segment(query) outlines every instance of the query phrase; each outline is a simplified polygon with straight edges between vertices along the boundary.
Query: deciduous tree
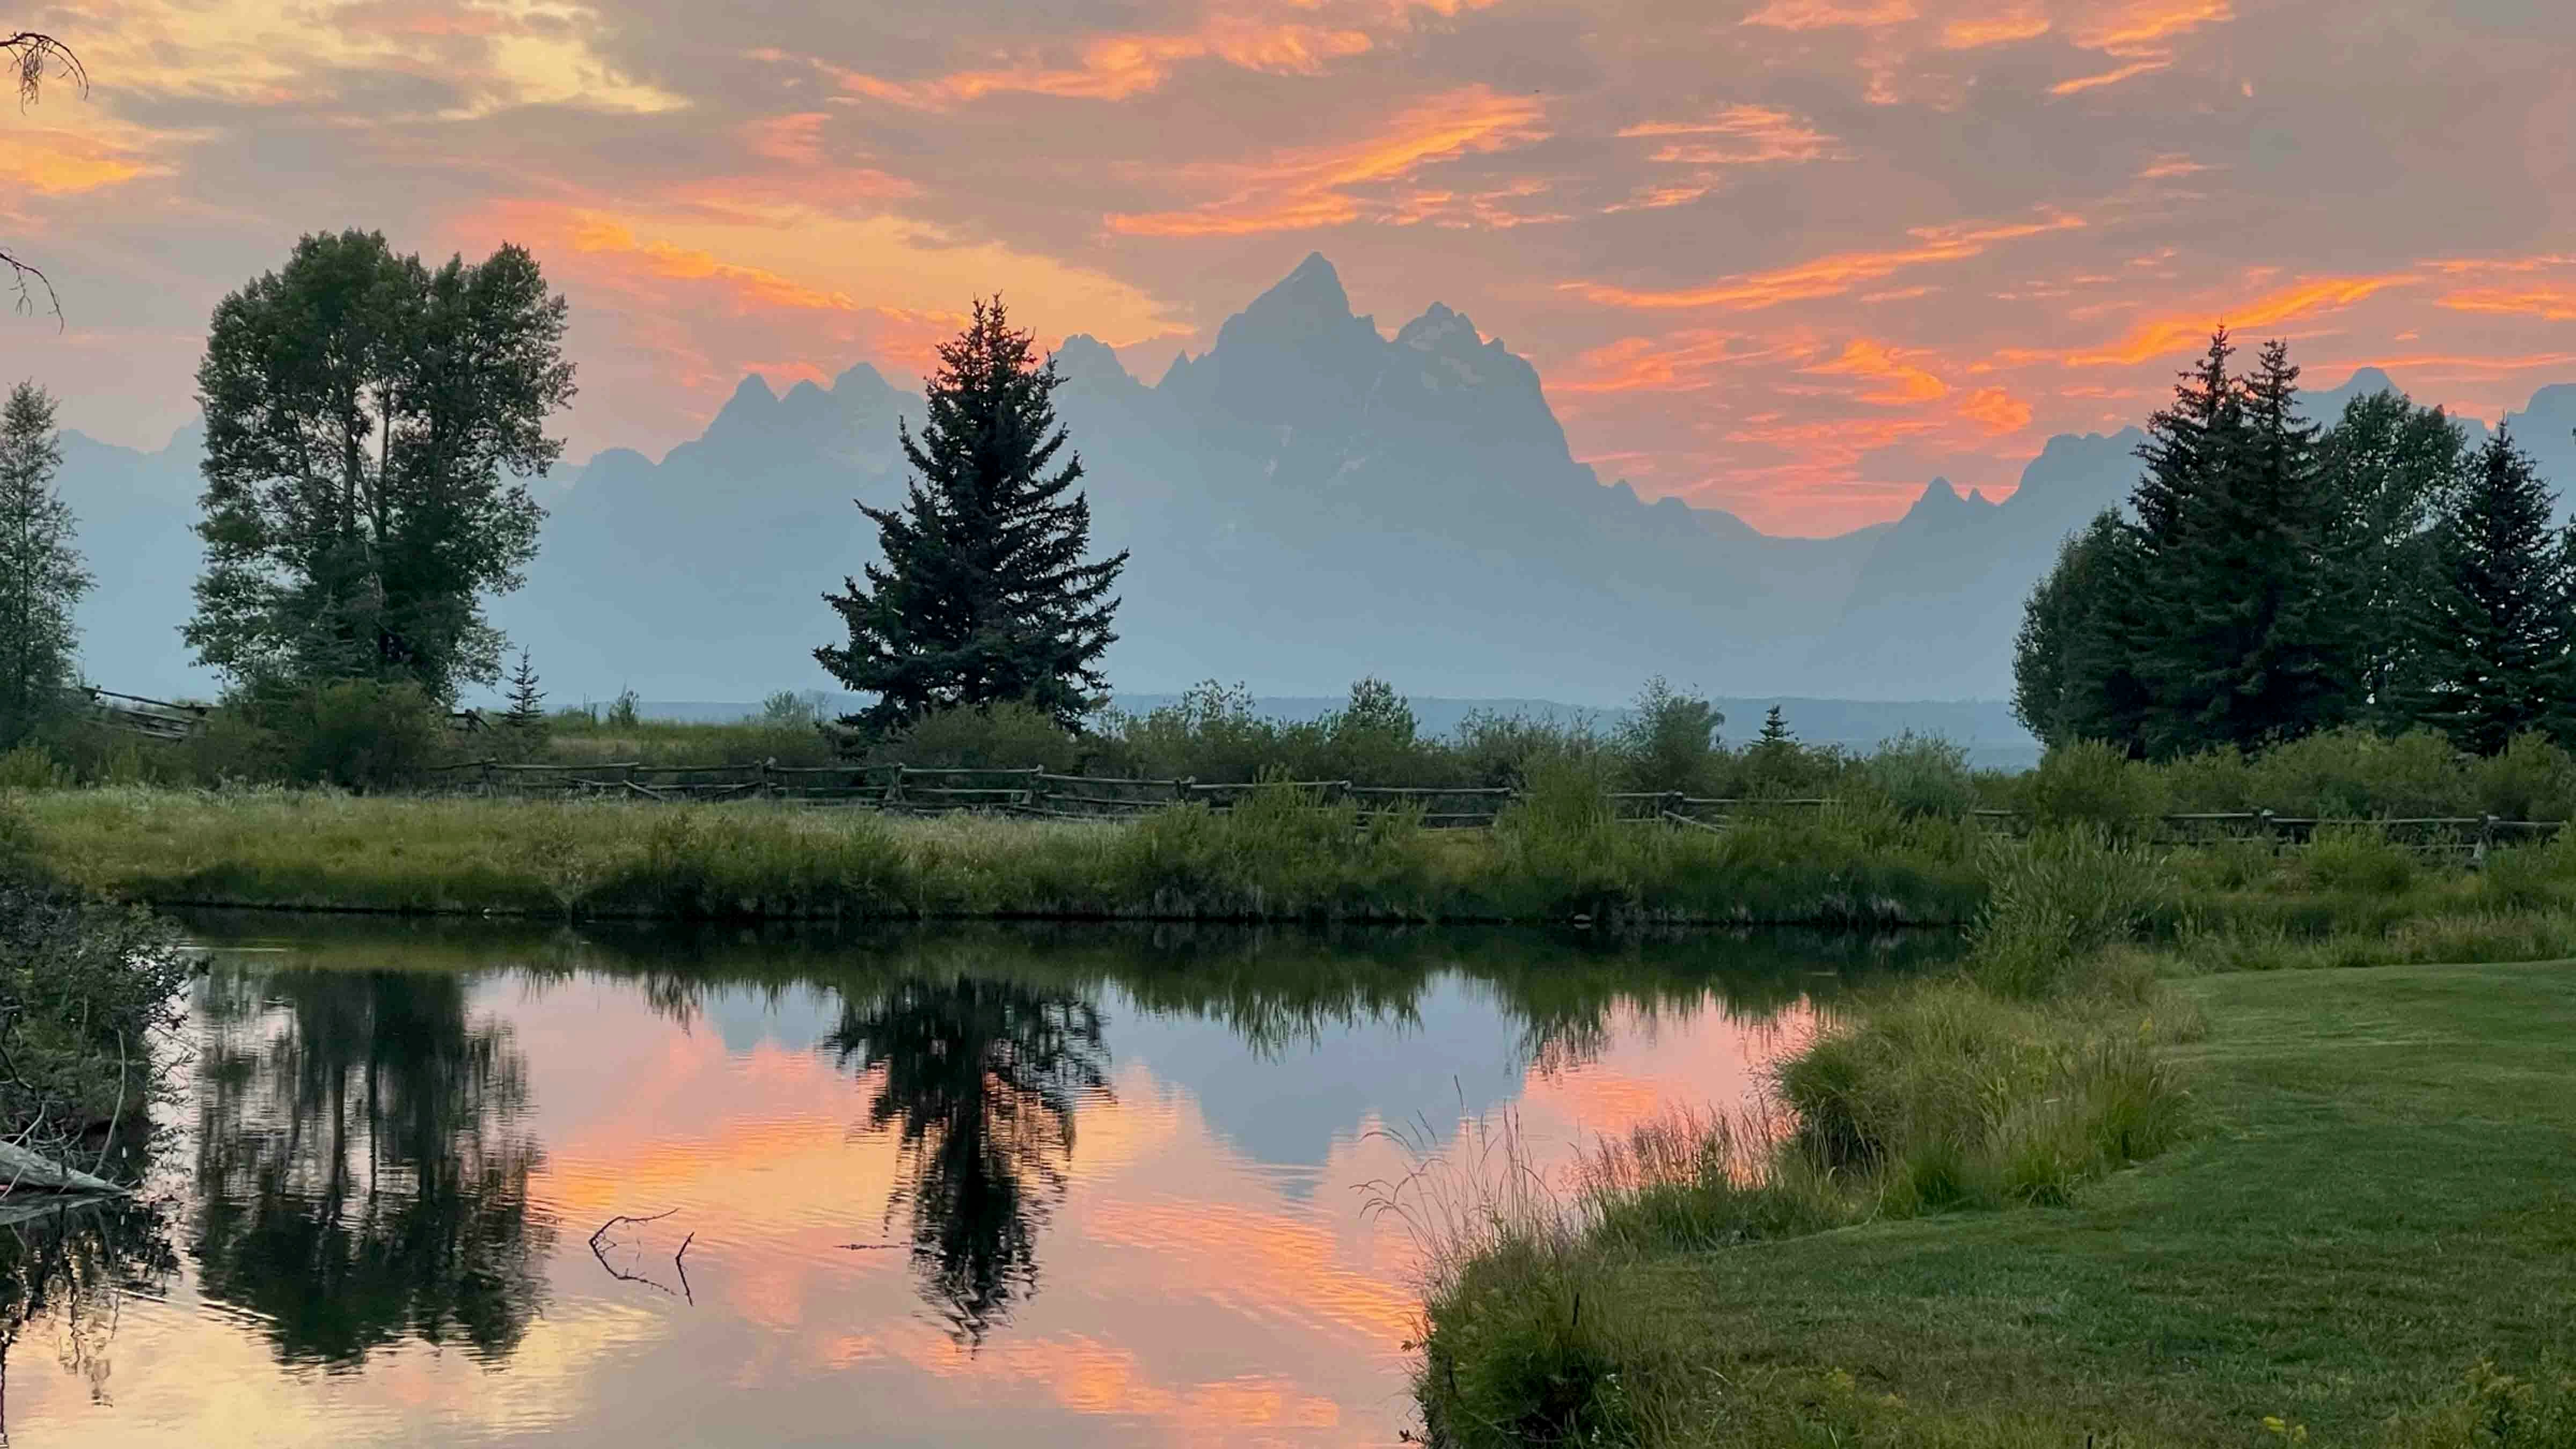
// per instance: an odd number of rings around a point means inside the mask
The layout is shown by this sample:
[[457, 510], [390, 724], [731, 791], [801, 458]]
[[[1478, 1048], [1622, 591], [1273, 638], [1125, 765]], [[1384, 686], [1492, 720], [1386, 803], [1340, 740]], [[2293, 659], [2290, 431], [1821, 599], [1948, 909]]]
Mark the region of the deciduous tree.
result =
[[452, 700], [460, 684], [497, 679], [501, 638], [482, 613], [485, 597], [515, 589], [534, 554], [543, 513], [526, 486], [560, 457], [562, 441], [545, 435], [546, 418], [574, 396], [573, 367], [561, 357], [567, 312], [527, 250], [506, 244], [479, 264], [452, 258], [437, 270], [392, 251], [380, 233], [305, 236], [284, 268], [253, 281], [218, 304], [198, 379], [207, 428], [201, 532], [208, 556], [195, 617], [183, 631], [202, 661], [244, 684], [342, 679], [411, 680], [440, 702]]
[[0, 750], [20, 744], [59, 708], [62, 688], [71, 682], [78, 637], [72, 610], [93, 582], [75, 546], [75, 515], [53, 486], [62, 462], [52, 397], [30, 382], [13, 387], [0, 411]]

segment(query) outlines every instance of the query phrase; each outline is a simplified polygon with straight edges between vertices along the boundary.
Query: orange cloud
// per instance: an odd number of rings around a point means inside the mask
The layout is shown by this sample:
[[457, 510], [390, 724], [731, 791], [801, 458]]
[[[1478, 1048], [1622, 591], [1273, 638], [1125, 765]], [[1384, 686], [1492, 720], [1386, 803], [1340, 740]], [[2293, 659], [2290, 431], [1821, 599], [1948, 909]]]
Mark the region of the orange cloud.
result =
[[1084, 41], [1068, 65], [1028, 57], [1002, 67], [963, 71], [919, 81], [889, 81], [859, 71], [833, 70], [843, 90], [915, 109], [941, 109], [1000, 93], [1030, 93], [1066, 98], [1119, 101], [1160, 89], [1183, 62], [1212, 59], [1243, 69], [1275, 74], [1319, 74], [1332, 61], [1368, 52], [1376, 43], [1370, 34], [1357, 28], [1271, 23], [1243, 17], [1217, 16], [1195, 31], [1172, 34], [1119, 34]]
[[2165, 153], [2137, 173], [2137, 180], [2166, 179], [2197, 174], [2223, 168], [2197, 162], [2184, 153]]
[[2540, 284], [2516, 288], [2489, 288], [2467, 289], [2446, 294], [2438, 299], [2441, 306], [2459, 311], [2524, 316], [2550, 321], [2576, 321], [2576, 285]]
[[1119, 234], [1164, 237], [1234, 236], [1339, 225], [1372, 213], [1398, 219], [1401, 208], [1369, 207], [1352, 189], [1408, 179], [1427, 165], [1468, 154], [1508, 150], [1546, 138], [1543, 107], [1532, 98], [1498, 95], [1482, 85], [1444, 94], [1399, 113], [1383, 134], [1339, 146], [1286, 152], [1262, 162], [1189, 168], [1182, 174], [1208, 177], [1227, 187], [1225, 199], [1182, 210], [1109, 215], [1108, 229]]
[[1958, 403], [1959, 414], [1984, 427], [1989, 433], [1997, 435], [2018, 432], [2029, 425], [2034, 415], [2033, 409], [2028, 403], [2012, 397], [1999, 387], [1977, 388]]
[[1649, 158], [1658, 162], [1700, 165], [1746, 165], [1779, 161], [1802, 162], [1841, 156], [1835, 138], [1822, 133], [1788, 111], [1756, 105], [1733, 105], [1704, 121], [1645, 123], [1618, 131], [1619, 138], [1710, 138], [1714, 139], [1674, 141], [1660, 148]]
[[2351, 305], [2389, 288], [2406, 285], [2418, 280], [2411, 273], [2380, 276], [2321, 278], [2266, 295], [2242, 306], [2163, 318], [2142, 323], [2109, 348], [2069, 355], [2062, 360], [2071, 367], [2138, 363], [2205, 343], [2213, 327], [2222, 323], [2236, 329], [2269, 326], [2313, 313]]
[[1563, 287], [1599, 304], [1651, 310], [1713, 307], [1752, 310], [1794, 301], [1841, 295], [1862, 283], [1876, 281], [1912, 267], [1975, 257], [1996, 243], [2084, 227], [2083, 218], [2059, 212], [2043, 222], [1913, 228], [1908, 233], [1919, 240], [1918, 246], [1886, 251], [1837, 253], [1783, 268], [1734, 276], [1704, 287], [1666, 291], [1643, 291], [1590, 282], [1563, 283]]
[[2159, 43], [2206, 25], [2225, 23], [2235, 18], [2230, 0], [2128, 0], [2074, 28], [2072, 38], [2082, 47], [2116, 55], [2144, 54]]
[[1940, 41], [1944, 49], [1959, 50], [2019, 42], [2048, 33], [2053, 25], [2047, 16], [2033, 9], [2016, 9], [1994, 16], [1953, 19], [1944, 25]]
[[86, 137], [63, 131], [41, 130], [13, 135], [6, 146], [0, 146], [0, 189], [50, 196], [72, 194], [111, 187], [164, 168], [153, 166], [126, 150]]
[[1743, 340], [1737, 333], [1687, 331], [1663, 338], [1631, 337], [1578, 354], [1571, 376], [1546, 383], [1550, 395], [1694, 391], [1710, 385], [1709, 379], [1685, 375], [1719, 363], [1749, 360], [1761, 354], [1736, 352], [1735, 344]]
[[2116, 85], [2139, 76], [2160, 71], [2169, 67], [2171, 61], [2159, 59], [2134, 62], [2106, 72], [2075, 78], [2052, 85], [2049, 89], [2051, 97], [2063, 97], [2098, 88]]
[[1852, 340], [1835, 360], [1805, 368], [1801, 371], [1818, 375], [1859, 377], [1885, 382], [1884, 389], [1859, 393], [1859, 400], [1872, 403], [1902, 405], [1936, 400], [1946, 395], [1949, 387], [1931, 372], [1903, 360], [1884, 345], [1864, 338]]
[[1775, 0], [1743, 20], [1742, 24], [1792, 30], [1846, 27], [1873, 27], [1897, 24], [1914, 19], [1917, 13], [1912, 0], [1858, 0], [1854, 3], [1840, 3], [1836, 0]]

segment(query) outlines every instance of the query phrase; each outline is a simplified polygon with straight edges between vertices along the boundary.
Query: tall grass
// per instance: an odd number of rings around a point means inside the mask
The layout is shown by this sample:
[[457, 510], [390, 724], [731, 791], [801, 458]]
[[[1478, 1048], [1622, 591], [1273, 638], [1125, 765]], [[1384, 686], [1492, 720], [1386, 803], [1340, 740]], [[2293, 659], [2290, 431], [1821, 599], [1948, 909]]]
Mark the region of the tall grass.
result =
[[769, 804], [673, 807], [658, 804], [381, 797], [267, 788], [190, 792], [146, 787], [28, 792], [18, 797], [47, 857], [67, 876], [97, 890], [156, 902], [389, 911], [748, 920], [1003, 916], [1238, 920], [1539, 921], [1586, 915], [1601, 923], [1960, 924], [1983, 898], [1972, 828], [1884, 811], [1755, 821], [1722, 833], [1682, 825], [1610, 823], [1597, 802], [1536, 800], [1496, 831], [1431, 831], [1407, 813], [1370, 814], [1285, 785], [1255, 791], [1226, 811], [1191, 805], [1128, 822], [1063, 822], [964, 816], [927, 820]]

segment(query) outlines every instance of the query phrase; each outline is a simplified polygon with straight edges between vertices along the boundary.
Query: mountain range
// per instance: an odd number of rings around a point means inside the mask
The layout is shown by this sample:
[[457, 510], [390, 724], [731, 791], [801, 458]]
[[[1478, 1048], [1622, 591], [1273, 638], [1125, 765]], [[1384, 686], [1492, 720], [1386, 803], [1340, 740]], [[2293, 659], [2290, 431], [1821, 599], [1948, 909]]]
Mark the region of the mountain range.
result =
[[[1388, 335], [1351, 307], [1332, 264], [1313, 254], [1222, 326], [1213, 346], [1146, 384], [1096, 339], [1075, 335], [1057, 351], [1059, 411], [1084, 462], [1098, 548], [1132, 551], [1108, 674], [1122, 691], [1169, 692], [1205, 678], [1247, 682], [1266, 696], [1335, 696], [1366, 673], [1423, 696], [1615, 702], [1652, 674], [1726, 695], [1787, 694], [1858, 700], [1993, 700], [2008, 694], [2010, 648], [2022, 601], [2066, 534], [2127, 496], [2139, 431], [2052, 436], [2000, 503], [1934, 478], [1902, 518], [1826, 539], [1768, 536], [1726, 511], [1653, 501], [1575, 461], [1532, 365], [1440, 303]], [[551, 515], [527, 587], [493, 610], [560, 700], [636, 692], [664, 699], [739, 699], [828, 685], [810, 656], [838, 622], [819, 598], [873, 557], [873, 529], [853, 505], [903, 496], [895, 420], [920, 404], [863, 362], [825, 386], [746, 377], [701, 435], [657, 460], [614, 447], [545, 481]], [[191, 427], [153, 454], [66, 434], [64, 479], [99, 586], [83, 607], [85, 669], [95, 682], [136, 693], [206, 692], [175, 631], [190, 609], [199, 433]], [[2576, 486], [2576, 384], [2545, 387], [2509, 423], [2555, 481]], [[2311, 417], [2333, 418], [2347, 398], [2396, 386], [2367, 368], [2308, 400]]]

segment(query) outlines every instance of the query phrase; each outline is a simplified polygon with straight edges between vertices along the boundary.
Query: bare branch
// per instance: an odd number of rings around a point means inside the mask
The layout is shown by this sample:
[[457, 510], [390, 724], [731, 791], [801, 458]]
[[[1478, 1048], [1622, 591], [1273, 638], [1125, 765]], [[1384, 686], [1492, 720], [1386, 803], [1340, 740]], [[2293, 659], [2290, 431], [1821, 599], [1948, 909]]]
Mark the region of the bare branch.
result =
[[60, 78], [70, 81], [85, 95], [89, 86], [85, 68], [75, 53], [60, 41], [48, 35], [35, 32], [17, 32], [0, 39], [0, 63], [16, 73], [16, 84], [23, 109], [37, 100], [48, 69]]
[[[90, 88], [85, 68], [73, 50], [44, 33], [21, 31], [0, 38], [0, 70], [13, 72], [22, 110], [36, 102], [48, 72], [75, 85], [84, 96]], [[0, 285], [13, 292], [12, 306], [22, 316], [37, 310], [31, 284], [43, 288], [46, 308], [56, 317], [59, 331], [65, 325], [58, 295], [45, 272], [0, 248], [0, 268], [6, 268], [7, 278]]]

